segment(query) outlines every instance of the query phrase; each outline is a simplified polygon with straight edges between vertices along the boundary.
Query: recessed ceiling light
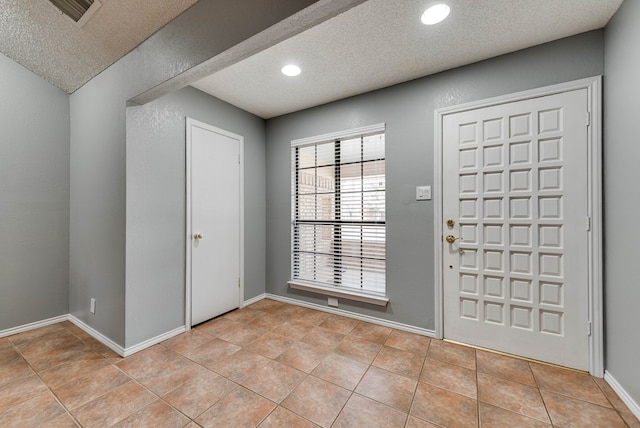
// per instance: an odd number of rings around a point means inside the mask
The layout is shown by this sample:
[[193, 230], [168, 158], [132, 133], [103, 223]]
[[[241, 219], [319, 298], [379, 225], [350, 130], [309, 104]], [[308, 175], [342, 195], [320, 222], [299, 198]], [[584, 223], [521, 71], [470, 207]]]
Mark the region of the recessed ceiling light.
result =
[[301, 73], [301, 69], [297, 66], [292, 64], [291, 64], [284, 66], [281, 71], [284, 75], [294, 77], [292, 76], [297, 76]]
[[437, 4], [427, 9], [423, 14], [421, 18], [422, 23], [426, 25], [433, 25], [438, 23], [442, 21], [449, 15], [450, 11], [450, 7], [445, 4]]

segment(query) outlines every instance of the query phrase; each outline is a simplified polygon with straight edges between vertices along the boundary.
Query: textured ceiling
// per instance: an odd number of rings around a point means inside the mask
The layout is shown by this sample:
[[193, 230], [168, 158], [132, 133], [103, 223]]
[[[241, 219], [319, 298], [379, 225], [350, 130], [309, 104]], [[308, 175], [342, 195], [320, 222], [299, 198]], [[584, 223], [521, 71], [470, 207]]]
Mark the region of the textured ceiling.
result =
[[0, 52], [69, 93], [74, 91], [134, 48], [198, 0], [96, 0], [102, 4], [81, 28], [47, 0], [0, 0]]
[[[432, 0], [369, 0], [364, 3], [311, 29], [197, 82], [192, 86], [264, 118], [269, 118], [384, 87], [557, 39], [604, 27], [621, 4], [623, 0], [445, 0], [452, 10], [449, 18], [440, 24], [428, 27], [420, 24], [420, 17], [425, 8], [437, 2]], [[281, 67], [290, 61], [302, 66], [303, 74], [296, 78], [287, 78], [280, 73]]]
[[[420, 14], [438, 0], [368, 0], [361, 5], [255, 55], [219, 71], [192, 85], [204, 91], [264, 118], [269, 118], [399, 83], [499, 55], [605, 26], [623, 0], [443, 0], [453, 8], [450, 17], [441, 24], [429, 27], [420, 24]], [[74, 91], [134, 48], [198, 0], [95, 0], [102, 4], [81, 27], [59, 11], [47, 0], [0, 0], [0, 52], [69, 93]], [[289, 61], [302, 66], [303, 74], [295, 79], [283, 77], [279, 69]]]

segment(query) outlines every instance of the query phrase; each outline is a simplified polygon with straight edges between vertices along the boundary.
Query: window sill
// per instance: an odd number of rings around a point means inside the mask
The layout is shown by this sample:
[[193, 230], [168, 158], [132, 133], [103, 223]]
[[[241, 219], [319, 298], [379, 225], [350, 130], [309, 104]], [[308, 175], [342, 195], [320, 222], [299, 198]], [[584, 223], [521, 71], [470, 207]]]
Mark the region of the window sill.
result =
[[288, 281], [288, 284], [291, 288], [336, 297], [338, 297], [350, 300], [368, 303], [380, 306], [386, 306], [390, 300], [387, 297], [371, 294], [360, 293], [355, 291], [351, 291], [335, 287], [330, 287], [297, 281]]

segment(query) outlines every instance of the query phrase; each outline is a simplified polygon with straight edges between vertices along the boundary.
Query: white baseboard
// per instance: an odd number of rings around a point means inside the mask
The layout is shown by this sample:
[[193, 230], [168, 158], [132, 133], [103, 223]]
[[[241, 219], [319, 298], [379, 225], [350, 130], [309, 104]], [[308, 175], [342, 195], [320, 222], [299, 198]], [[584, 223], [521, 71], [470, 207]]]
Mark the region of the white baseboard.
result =
[[640, 419], [640, 406], [626, 391], [618, 382], [609, 372], [605, 370], [604, 378], [611, 387], [618, 395], [636, 417], [636, 418]]
[[70, 313], [67, 319], [74, 324], [103, 344], [108, 347], [122, 357], [126, 357], [143, 350], [147, 348], [186, 331], [185, 326], [180, 327], [147, 340], [135, 345], [125, 348], [119, 345], [110, 339], [72, 315]]
[[266, 296], [266, 292], [248, 300], [245, 300], [242, 305], [242, 307], [245, 307], [252, 304], [264, 299]]
[[435, 331], [423, 328], [413, 326], [393, 321], [386, 320], [372, 316], [364, 315], [336, 308], [306, 302], [286, 297], [266, 293], [263, 297], [290, 304], [305, 307], [338, 315], [383, 326], [405, 331], [417, 334], [434, 338], [435, 336]]
[[144, 341], [132, 346], [126, 348], [124, 351], [123, 357], [126, 357], [143, 350], [156, 344], [175, 336], [180, 334], [186, 331], [186, 326], [182, 326], [175, 329], [162, 334]]
[[[71, 314], [64, 315], [33, 323], [0, 331], [0, 338], [68, 320], [122, 357], [127, 357], [188, 330], [185, 325], [132, 346], [124, 348]], [[359, 314], [337, 308], [329, 307], [271, 294], [265, 293], [244, 301], [242, 307], [255, 303], [265, 298], [269, 298], [278, 301], [343, 316], [354, 319], [430, 337], [435, 337], [435, 331], [366, 315]]]
[[124, 348], [109, 338], [105, 336], [82, 321], [69, 313], [68, 320], [91, 336], [121, 356], [124, 356], [125, 350]]
[[0, 331], [0, 338], [6, 337], [27, 331], [39, 328], [58, 323], [64, 321], [68, 320], [68, 314], [59, 316], [39, 321], [11, 328]]

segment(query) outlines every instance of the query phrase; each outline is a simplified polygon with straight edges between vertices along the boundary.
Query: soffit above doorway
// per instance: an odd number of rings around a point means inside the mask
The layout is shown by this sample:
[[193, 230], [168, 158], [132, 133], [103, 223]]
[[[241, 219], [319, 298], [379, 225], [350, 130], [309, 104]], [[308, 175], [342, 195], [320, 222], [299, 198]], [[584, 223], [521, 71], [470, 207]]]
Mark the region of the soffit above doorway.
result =
[[[369, 0], [346, 12], [193, 84], [197, 88], [263, 118], [270, 118], [400, 83], [547, 42], [604, 27], [621, 4], [622, 0], [504, 0], [488, 1], [466, 0]], [[419, 19], [427, 7], [436, 3], [447, 3], [451, 9], [449, 17], [438, 25], [424, 26]], [[301, 67], [303, 73], [293, 78], [284, 76], [280, 69], [291, 62]]]

